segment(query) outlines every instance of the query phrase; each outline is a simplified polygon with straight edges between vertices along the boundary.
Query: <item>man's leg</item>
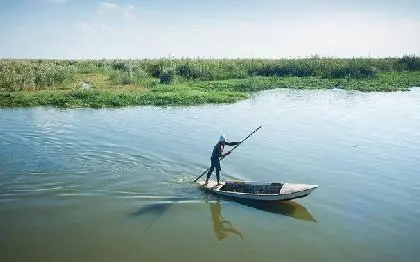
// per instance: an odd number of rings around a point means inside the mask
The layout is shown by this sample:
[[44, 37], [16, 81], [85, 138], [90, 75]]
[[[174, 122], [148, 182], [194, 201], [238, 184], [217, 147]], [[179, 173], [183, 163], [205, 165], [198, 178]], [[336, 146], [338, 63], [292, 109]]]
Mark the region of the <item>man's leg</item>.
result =
[[221, 168], [219, 160], [216, 164], [215, 162], [216, 166], [215, 164], [216, 172], [217, 184], [219, 184], [220, 178], [220, 174]]
[[211, 174], [213, 171], [215, 167], [214, 168], [213, 162], [212, 164], [209, 171], [207, 173], [207, 177], [205, 183], [206, 185], [208, 181], [211, 175]]

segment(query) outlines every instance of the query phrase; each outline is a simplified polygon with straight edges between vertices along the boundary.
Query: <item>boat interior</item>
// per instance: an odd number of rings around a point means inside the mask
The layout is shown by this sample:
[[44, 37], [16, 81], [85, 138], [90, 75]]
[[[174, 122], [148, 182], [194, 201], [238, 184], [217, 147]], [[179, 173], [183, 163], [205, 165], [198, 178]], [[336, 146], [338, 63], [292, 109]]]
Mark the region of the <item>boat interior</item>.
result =
[[279, 183], [263, 184], [260, 185], [256, 184], [252, 184], [233, 182], [227, 182], [219, 189], [222, 191], [236, 192], [240, 193], [257, 194], [279, 194], [283, 184]]

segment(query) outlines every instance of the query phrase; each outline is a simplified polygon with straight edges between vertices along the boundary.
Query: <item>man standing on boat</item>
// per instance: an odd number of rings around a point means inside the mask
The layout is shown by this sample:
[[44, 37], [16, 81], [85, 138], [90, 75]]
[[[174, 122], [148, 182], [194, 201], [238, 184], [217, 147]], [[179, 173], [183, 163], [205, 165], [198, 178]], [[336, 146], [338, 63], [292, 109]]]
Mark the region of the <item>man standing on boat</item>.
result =
[[205, 184], [207, 184], [210, 177], [215, 168], [216, 170], [216, 175], [218, 186], [219, 184], [221, 167], [220, 164], [220, 159], [231, 153], [231, 151], [229, 151], [225, 153], [223, 153], [224, 146], [226, 145], [231, 146], [235, 146], [240, 144], [240, 142], [226, 142], [225, 136], [221, 135], [219, 139], [219, 141], [214, 147], [211, 158], [211, 166], [207, 174], [207, 178], [206, 179]]

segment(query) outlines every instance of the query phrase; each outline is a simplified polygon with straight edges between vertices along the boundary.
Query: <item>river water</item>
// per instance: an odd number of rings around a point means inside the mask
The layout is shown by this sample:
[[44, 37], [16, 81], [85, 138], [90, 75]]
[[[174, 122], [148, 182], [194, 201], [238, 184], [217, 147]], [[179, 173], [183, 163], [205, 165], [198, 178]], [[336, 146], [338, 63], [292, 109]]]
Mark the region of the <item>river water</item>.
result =
[[[407, 92], [383, 93], [364, 93], [339, 90], [270, 90], [253, 95], [250, 99], [233, 104], [184, 107], [133, 107], [117, 109], [58, 109], [52, 108], [0, 109], [0, 261], [220, 261], [418, 261], [420, 237], [420, 87]], [[222, 161], [222, 179], [316, 184], [320, 187], [307, 197], [282, 204], [243, 204], [205, 194], [190, 182], [208, 168], [211, 150], [222, 132], [229, 141], [239, 141], [260, 125], [261, 129]]]

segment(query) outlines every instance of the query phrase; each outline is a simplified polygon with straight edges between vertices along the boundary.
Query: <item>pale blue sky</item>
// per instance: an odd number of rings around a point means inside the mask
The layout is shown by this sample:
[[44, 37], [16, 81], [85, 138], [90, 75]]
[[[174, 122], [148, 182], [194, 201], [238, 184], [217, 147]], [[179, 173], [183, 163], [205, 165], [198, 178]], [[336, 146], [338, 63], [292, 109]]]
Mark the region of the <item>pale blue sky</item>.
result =
[[316, 54], [323, 56], [346, 57], [393, 57], [408, 54], [420, 55], [420, 1], [412, 0], [387, 1], [371, 0], [320, 0], [316, 1], [302, 0], [171, 0], [110, 0], [106, 1], [88, 0], [1, 0], [0, 5], [0, 58], [150, 58], [174, 56], [179, 57], [226, 57], [230, 58], [245, 57], [277, 58], [288, 57], [305, 57]]

